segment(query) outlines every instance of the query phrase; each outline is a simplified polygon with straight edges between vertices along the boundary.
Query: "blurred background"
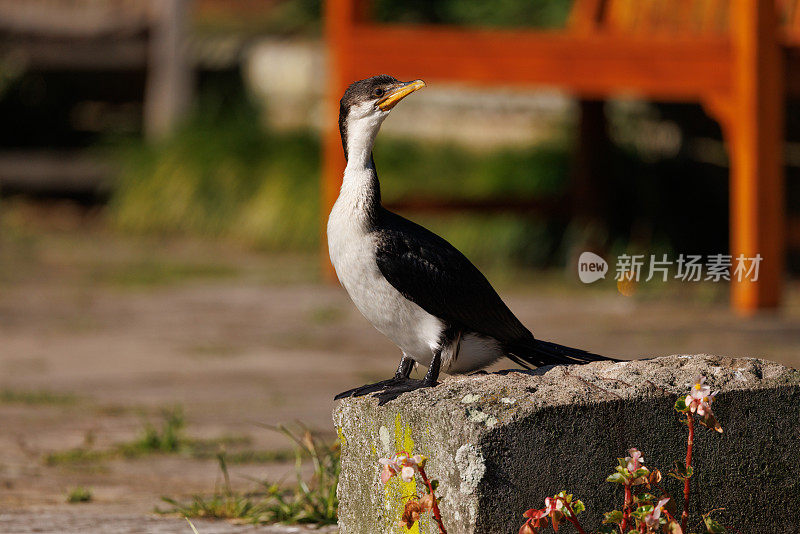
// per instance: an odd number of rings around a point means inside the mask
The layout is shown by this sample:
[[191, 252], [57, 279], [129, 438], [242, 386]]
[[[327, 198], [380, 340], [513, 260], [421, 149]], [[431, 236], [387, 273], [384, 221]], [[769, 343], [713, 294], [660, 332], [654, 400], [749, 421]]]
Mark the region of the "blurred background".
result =
[[[399, 352], [358, 315], [342, 289], [328, 280], [320, 256], [321, 135], [325, 128], [326, 55], [322, 0], [0, 0], [0, 357], [0, 507], [12, 510], [5, 531], [47, 513], [75, 513], [68, 501], [90, 501], [79, 512], [99, 518], [151, 512], [161, 494], [178, 498], [213, 489], [220, 479], [217, 454], [224, 449], [233, 486], [247, 488], [254, 478], [283, 482], [291, 471], [292, 441], [258, 425], [300, 421], [324, 441], [333, 435], [329, 417], [334, 393], [393, 373]], [[385, 123], [374, 151], [385, 201], [451, 241], [484, 271], [516, 313], [538, 337], [625, 358], [692, 352], [763, 357], [789, 365], [800, 364], [800, 306], [795, 278], [787, 280], [783, 308], [742, 319], [729, 309], [727, 283], [648, 282], [622, 294], [613, 280], [613, 258], [620, 254], [715, 254], [728, 252], [729, 160], [720, 129], [699, 104], [650, 102], [625, 94], [601, 103], [605, 210], [598, 222], [576, 221], [562, 205], [576, 168], [579, 104], [565, 92], [549, 89], [434, 84], [403, 102]], [[373, 17], [380, 22], [508, 28], [564, 29], [573, 6], [570, 0], [406, 0], [374, 0]], [[800, 158], [795, 103], [788, 102], [785, 154], [788, 211], [796, 215]], [[611, 277], [590, 286], [578, 282], [573, 257], [585, 249], [601, 250], [611, 262]], [[434, 197], [444, 203], [491, 203], [493, 210], [440, 210], [418, 200]], [[790, 235], [789, 266], [794, 274], [800, 263]], [[514, 200], [541, 201], [541, 209], [520, 209]]]

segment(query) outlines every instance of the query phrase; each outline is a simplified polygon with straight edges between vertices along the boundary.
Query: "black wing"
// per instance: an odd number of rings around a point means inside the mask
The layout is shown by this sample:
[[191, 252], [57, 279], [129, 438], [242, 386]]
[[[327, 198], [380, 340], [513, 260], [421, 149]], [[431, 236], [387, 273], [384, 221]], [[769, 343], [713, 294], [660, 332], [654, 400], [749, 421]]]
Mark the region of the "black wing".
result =
[[503, 343], [532, 339], [532, 334], [511, 312], [484, 276], [464, 255], [442, 238], [418, 225], [386, 210], [381, 209], [376, 259], [379, 270], [393, 287], [406, 297], [429, 313], [464, 331], [470, 331], [494, 338]]

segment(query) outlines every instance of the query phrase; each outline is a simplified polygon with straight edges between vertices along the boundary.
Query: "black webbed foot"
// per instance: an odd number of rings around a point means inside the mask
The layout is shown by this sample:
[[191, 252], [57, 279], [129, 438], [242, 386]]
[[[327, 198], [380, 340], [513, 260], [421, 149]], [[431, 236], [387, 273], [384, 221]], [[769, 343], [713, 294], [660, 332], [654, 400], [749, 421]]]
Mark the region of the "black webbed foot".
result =
[[428, 387], [435, 387], [439, 383], [435, 380], [432, 381], [427, 379], [418, 380], [412, 379], [406, 379], [400, 383], [387, 387], [375, 393], [373, 396], [379, 400], [379, 405], [383, 405], [405, 393]]
[[351, 397], [356, 397], [374, 394], [373, 396], [379, 399], [379, 405], [383, 405], [389, 401], [395, 399], [404, 393], [427, 387], [435, 387], [439, 382], [424, 379], [419, 380], [408, 378], [394, 378], [366, 385], [343, 392], [335, 396], [335, 400]]
[[409, 379], [400, 377], [393, 377], [393, 378], [365, 385], [342, 392], [338, 394], [334, 397], [334, 400], [338, 400], [349, 397], [357, 397], [380, 391], [392, 386], [397, 385]]
[[399, 367], [394, 377], [390, 379], [366, 385], [343, 392], [335, 396], [334, 400], [355, 396], [362, 396], [374, 393], [374, 397], [379, 398], [379, 405], [382, 405], [404, 393], [427, 387], [435, 387], [438, 383], [438, 379], [441, 362], [441, 350], [434, 353], [432, 361], [425, 376], [422, 380], [416, 380], [408, 377], [413, 368], [414, 360], [404, 355]]

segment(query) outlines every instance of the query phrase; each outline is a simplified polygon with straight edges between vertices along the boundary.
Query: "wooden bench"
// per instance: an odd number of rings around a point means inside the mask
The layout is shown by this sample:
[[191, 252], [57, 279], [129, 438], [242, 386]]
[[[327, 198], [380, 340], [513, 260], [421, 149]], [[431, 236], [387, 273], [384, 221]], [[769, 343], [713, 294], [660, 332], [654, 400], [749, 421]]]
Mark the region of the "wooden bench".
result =
[[349, 82], [378, 73], [390, 73], [402, 79], [422, 78], [430, 82], [464, 82], [486, 86], [556, 86], [581, 99], [601, 99], [620, 93], [635, 94], [650, 100], [699, 102], [721, 125], [730, 156], [730, 254], [763, 257], [758, 281], [732, 282], [731, 301], [736, 310], [746, 313], [779, 305], [785, 265], [785, 218], [782, 152], [785, 90], [800, 94], [800, 70], [786, 67], [799, 62], [795, 54], [800, 46], [800, 0], [575, 0], [566, 29], [545, 31], [470, 29], [448, 26], [414, 26], [372, 23], [368, 17], [368, 2], [361, 0], [327, 0], [325, 11], [325, 26], [330, 68], [325, 120], [322, 217], [323, 223], [338, 193], [344, 164], [336, 123], [338, 100]]
[[[186, 56], [184, 43], [188, 0], [162, 0], [145, 2], [140, 0], [0, 0], [0, 67], [10, 77], [30, 72], [44, 75], [69, 73], [105, 73], [121, 76], [139, 72], [146, 73], [145, 91], [141, 97], [144, 129], [148, 136], [158, 138], [168, 134], [188, 110], [193, 92], [192, 67]], [[105, 197], [111, 189], [115, 168], [84, 147], [77, 147], [62, 138], [63, 146], [50, 146], [51, 140], [37, 146], [16, 145], [0, 147], [0, 186], [5, 193], [21, 192], [49, 195], [68, 195], [78, 197]], [[132, 98], [112, 87], [105, 91], [101, 86], [96, 93], [83, 97], [99, 108], [105, 104], [118, 105], [117, 98]], [[75, 132], [71, 124], [64, 130]]]

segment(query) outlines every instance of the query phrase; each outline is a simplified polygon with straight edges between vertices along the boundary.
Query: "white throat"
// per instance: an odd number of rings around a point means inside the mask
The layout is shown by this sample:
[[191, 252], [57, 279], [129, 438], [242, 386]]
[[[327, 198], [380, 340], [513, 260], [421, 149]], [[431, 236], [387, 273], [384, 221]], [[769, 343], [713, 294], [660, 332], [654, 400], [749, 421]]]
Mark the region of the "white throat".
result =
[[348, 157], [339, 198], [339, 202], [349, 205], [354, 216], [369, 214], [379, 201], [380, 195], [376, 172], [372, 160], [372, 151], [377, 134], [388, 113], [377, 110], [370, 104], [359, 107], [355, 106], [349, 112], [347, 121], [346, 140]]
[[358, 106], [353, 106], [348, 113], [347, 122], [347, 134], [346, 141], [348, 153], [347, 169], [358, 169], [372, 166], [371, 155], [375, 140], [379, 130], [388, 113], [375, 109], [372, 104], [368, 103]]

